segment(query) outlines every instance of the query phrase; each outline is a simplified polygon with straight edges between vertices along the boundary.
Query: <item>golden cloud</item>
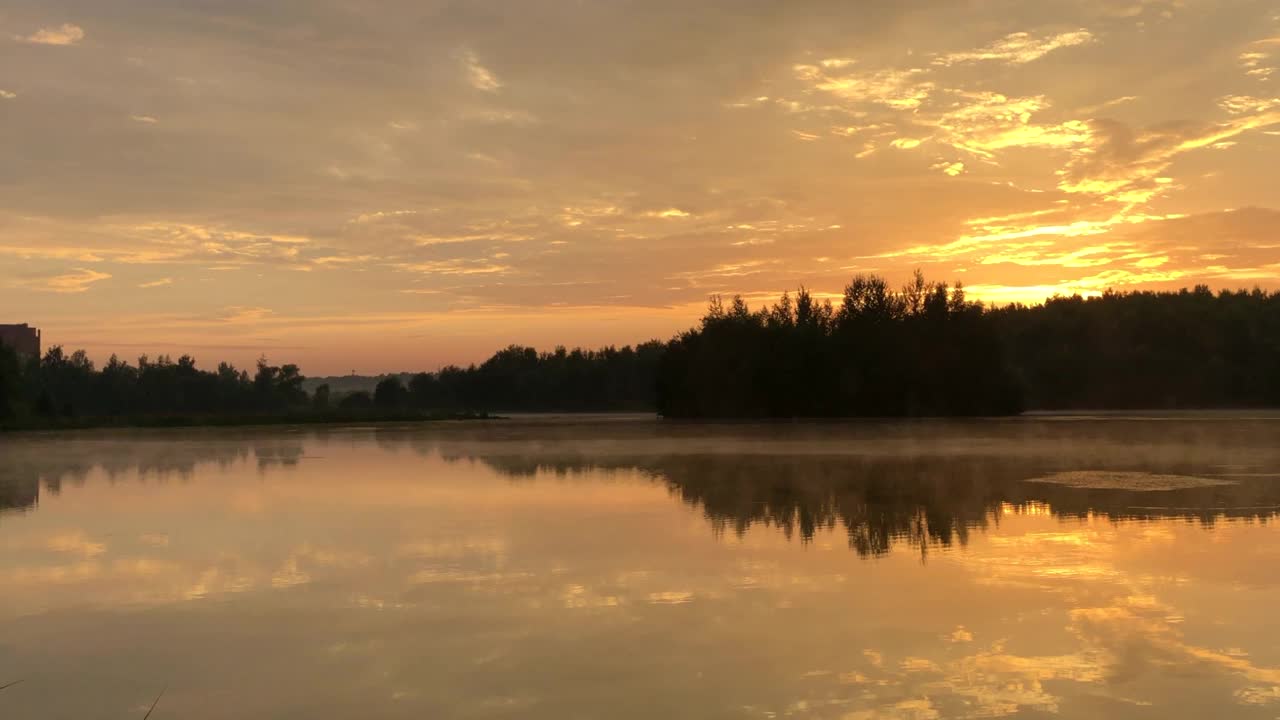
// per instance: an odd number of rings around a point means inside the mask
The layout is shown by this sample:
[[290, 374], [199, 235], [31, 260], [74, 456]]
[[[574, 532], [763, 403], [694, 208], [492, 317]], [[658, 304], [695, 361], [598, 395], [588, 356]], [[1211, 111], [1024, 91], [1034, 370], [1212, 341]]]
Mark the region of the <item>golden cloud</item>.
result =
[[111, 278], [110, 274], [83, 268], [79, 268], [70, 272], [23, 283], [27, 287], [43, 291], [64, 294], [76, 294], [88, 291], [93, 284]]
[[1042, 96], [1012, 98], [996, 92], [978, 92], [952, 91], [958, 100], [954, 108], [941, 113], [936, 118], [920, 120], [944, 131], [943, 141], [959, 150], [992, 159], [997, 151], [1014, 148], [1070, 148], [1089, 142], [1092, 134], [1086, 122], [1071, 120], [1057, 124], [1044, 125], [1033, 123], [1032, 119], [1035, 114], [1049, 107], [1049, 101]]
[[1156, 191], [1158, 185], [1169, 183], [1160, 177], [1178, 155], [1228, 141], [1248, 131], [1280, 123], [1280, 113], [1267, 104], [1252, 104], [1250, 100], [1237, 97], [1223, 100], [1230, 107], [1238, 109], [1239, 115], [1225, 122], [1202, 125], [1185, 124], [1137, 131], [1117, 121], [1095, 120], [1089, 122], [1089, 142], [1077, 150], [1069, 164], [1060, 173], [1062, 178], [1057, 187], [1065, 192], [1106, 196], [1122, 202], [1131, 200], [1126, 191]]
[[1056, 50], [1091, 43], [1095, 37], [1086, 29], [1081, 29], [1056, 35], [1036, 37], [1026, 32], [1012, 33], [1001, 39], [976, 50], [946, 54], [935, 59], [932, 64], [946, 66], [962, 63], [986, 61], [1002, 61], [1014, 64], [1023, 64], [1035, 61]]
[[73, 45], [81, 41], [85, 36], [84, 30], [79, 26], [67, 23], [56, 27], [42, 28], [30, 35], [21, 39], [28, 43], [61, 46]]
[[491, 93], [496, 92], [502, 88], [503, 84], [496, 75], [482, 64], [474, 52], [467, 51], [463, 57], [463, 62], [466, 79], [471, 86], [478, 90]]
[[821, 65], [795, 65], [794, 70], [797, 78], [806, 83], [814, 90], [825, 92], [850, 101], [878, 104], [900, 110], [912, 110], [920, 107], [936, 87], [933, 82], [920, 79], [928, 73], [923, 69], [891, 70], [879, 70], [863, 73], [831, 74], [828, 70], [844, 69], [841, 65], [827, 66]]

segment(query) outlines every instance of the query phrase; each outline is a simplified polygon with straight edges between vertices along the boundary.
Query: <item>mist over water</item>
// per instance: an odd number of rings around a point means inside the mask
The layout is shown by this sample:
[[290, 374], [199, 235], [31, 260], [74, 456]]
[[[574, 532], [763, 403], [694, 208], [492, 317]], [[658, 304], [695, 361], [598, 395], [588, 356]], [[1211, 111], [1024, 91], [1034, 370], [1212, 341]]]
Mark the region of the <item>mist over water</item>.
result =
[[1271, 718], [1280, 712], [1280, 635], [1269, 620], [1280, 599], [1280, 538], [1272, 520], [1280, 510], [1280, 415], [1263, 413], [1031, 416], [1011, 420], [687, 425], [613, 416], [311, 430], [143, 431], [9, 436], [0, 450], [0, 686], [0, 717], [138, 718], [167, 685], [153, 718], [574, 717], [1202, 717], [1209, 713]]

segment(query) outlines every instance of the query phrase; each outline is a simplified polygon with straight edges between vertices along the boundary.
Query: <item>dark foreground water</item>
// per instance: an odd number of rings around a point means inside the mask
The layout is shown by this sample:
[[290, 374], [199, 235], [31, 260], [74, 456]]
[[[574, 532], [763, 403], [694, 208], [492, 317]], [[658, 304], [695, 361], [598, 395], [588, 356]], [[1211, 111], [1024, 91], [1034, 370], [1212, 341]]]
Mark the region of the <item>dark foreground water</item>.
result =
[[818, 718], [923, 720], [954, 717], [1275, 718], [1280, 706], [1280, 417], [1200, 416], [1035, 418], [990, 422], [811, 425], [676, 425], [607, 419], [368, 428], [0, 436], [0, 687], [0, 718], [140, 718], [163, 691], [152, 718]]

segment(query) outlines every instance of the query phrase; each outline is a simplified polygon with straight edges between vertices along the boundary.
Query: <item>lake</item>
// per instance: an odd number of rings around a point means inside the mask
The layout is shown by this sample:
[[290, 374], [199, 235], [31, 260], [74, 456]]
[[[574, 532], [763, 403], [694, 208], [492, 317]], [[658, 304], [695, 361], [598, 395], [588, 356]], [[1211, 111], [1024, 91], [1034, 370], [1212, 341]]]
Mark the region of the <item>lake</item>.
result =
[[967, 717], [1275, 718], [1280, 705], [1280, 414], [1033, 415], [1009, 420], [762, 424], [679, 424], [610, 416], [340, 428], [90, 432], [0, 436], [0, 687], [0, 718], [143, 718], [174, 718], [816, 718], [921, 720]]

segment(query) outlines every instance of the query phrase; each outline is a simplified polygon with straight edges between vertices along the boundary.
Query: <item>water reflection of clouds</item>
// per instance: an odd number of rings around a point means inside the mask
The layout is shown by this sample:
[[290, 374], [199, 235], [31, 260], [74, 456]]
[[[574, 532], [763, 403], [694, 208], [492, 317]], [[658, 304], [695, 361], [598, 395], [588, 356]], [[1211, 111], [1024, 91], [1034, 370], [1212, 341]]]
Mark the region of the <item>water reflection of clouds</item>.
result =
[[[1057, 712], [1063, 693], [1054, 694], [1045, 682], [1063, 680], [1098, 685], [1090, 692], [1118, 702], [1150, 705], [1155, 699], [1128, 696], [1148, 689], [1153, 676], [1163, 676], [1169, 680], [1191, 672], [1204, 681], [1219, 684], [1239, 703], [1258, 704], [1280, 700], [1280, 669], [1258, 666], [1242, 650], [1224, 651], [1196, 645], [1186, 639], [1187, 614], [1158, 597], [1190, 579], [1135, 571], [1123, 548], [1141, 548], [1144, 553], [1174, 552], [1184, 556], [1195, 553], [1194, 546], [1204, 538], [1192, 528], [1179, 534], [1173, 529], [1083, 521], [1076, 532], [1024, 532], [989, 538], [982, 551], [954, 557], [973, 573], [976, 583], [1021, 586], [1065, 596], [1060, 605], [1048, 607], [1048, 612], [1065, 617], [1067, 633], [1077, 641], [1078, 648], [1070, 654], [1021, 656], [1007, 652], [1003, 639], [975, 654], [946, 665], [945, 679], [932, 689], [971, 697], [984, 716], [1007, 715], [1025, 707]], [[1153, 538], [1165, 545], [1177, 543], [1179, 547], [1154, 547], [1144, 543]], [[1251, 532], [1253, 541], [1271, 538]]]
[[[703, 673], [702, 702], [738, 695], [749, 714], [825, 718], [1001, 717], [1021, 712], [1120, 715], [1149, 703], [1168, 707], [1191, 690], [1273, 715], [1280, 693], [1280, 671], [1255, 634], [1231, 624], [1268, 616], [1277, 580], [1257, 564], [1280, 553], [1280, 544], [1257, 522], [1189, 523], [1155, 513], [1138, 522], [1114, 494], [1024, 488], [1026, 462], [810, 457], [785, 461], [700, 455], [625, 457], [599, 476], [593, 462], [566, 462], [558, 445], [516, 458], [467, 446], [473, 462], [449, 462], [449, 442], [406, 435], [380, 438], [378, 447], [346, 437], [308, 436], [296, 445], [298, 464], [262, 465], [248, 440], [223, 463], [195, 463], [185, 484], [114, 484], [81, 458], [83, 484], [26, 514], [0, 520], [0, 591], [30, 623], [59, 608], [109, 613], [132, 607], [207, 613], [208, 622], [234, 622], [234, 612], [295, 613], [336, 669], [362, 664], [394, 703], [427, 708], [553, 716], [587, 701], [567, 680], [644, 670], [637, 689], [694, 696], [673, 675]], [[1252, 504], [1267, 488], [1201, 488], [1187, 497], [1200, 503], [1238, 497]], [[847, 550], [853, 527], [871, 548], [930, 547], [927, 565], [913, 552], [868, 552], [865, 564]], [[1224, 594], [1243, 583], [1259, 594], [1239, 599], [1240, 618], [1225, 615]], [[421, 668], [456, 663], [440, 676], [455, 692], [423, 679]], [[732, 529], [713, 541], [706, 523]], [[585, 657], [567, 662], [557, 647]]]
[[56, 552], [82, 556], [88, 559], [106, 552], [106, 543], [89, 540], [83, 531], [72, 531], [55, 535], [48, 540], [47, 545], [48, 549]]

